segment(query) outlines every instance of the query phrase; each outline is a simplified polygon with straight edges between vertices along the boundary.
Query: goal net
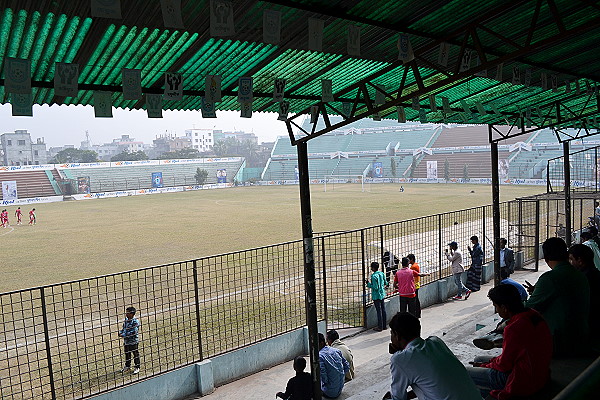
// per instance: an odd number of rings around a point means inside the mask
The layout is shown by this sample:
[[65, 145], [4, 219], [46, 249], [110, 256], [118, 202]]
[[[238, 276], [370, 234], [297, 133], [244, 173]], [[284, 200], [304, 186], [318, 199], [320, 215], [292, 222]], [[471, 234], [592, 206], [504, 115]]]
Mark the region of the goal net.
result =
[[359, 187], [361, 192], [370, 191], [370, 184], [365, 182], [363, 175], [328, 175], [324, 177], [324, 192], [340, 190], [341, 188], [355, 190]]

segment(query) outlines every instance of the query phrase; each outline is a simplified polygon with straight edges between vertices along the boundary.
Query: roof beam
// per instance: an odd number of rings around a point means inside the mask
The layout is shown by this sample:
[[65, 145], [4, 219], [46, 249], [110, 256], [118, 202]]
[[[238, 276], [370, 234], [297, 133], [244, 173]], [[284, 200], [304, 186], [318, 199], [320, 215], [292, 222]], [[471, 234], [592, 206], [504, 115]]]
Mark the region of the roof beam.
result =
[[[316, 132], [309, 134], [302, 138], [294, 140], [292, 144], [299, 142], [308, 140], [351, 123], [375, 113], [383, 112], [391, 107], [393, 107], [413, 97], [424, 95], [436, 90], [444, 88], [452, 84], [469, 78], [476, 73], [487, 70], [505, 62], [510, 61], [530, 53], [542, 50], [569, 38], [574, 37], [590, 30], [600, 27], [600, 20], [591, 20], [573, 28], [560, 31], [554, 35], [515, 50], [498, 58], [484, 62], [477, 66], [471, 67], [464, 71], [456, 73], [452, 76], [426, 83], [424, 87], [417, 88], [407, 95], [399, 95], [393, 100], [377, 106], [372, 109], [368, 108], [336, 124]], [[337, 94], [338, 97], [355, 89], [361, 84], [350, 85]], [[286, 121], [290, 130], [290, 121], [302, 115], [310, 112], [310, 106], [308, 108], [293, 116]], [[462, 35], [466, 38], [470, 27], [460, 32], [455, 32], [451, 37]], [[427, 45], [415, 51], [415, 54], [422, 54], [431, 48]], [[382, 75], [382, 73], [377, 73], [370, 76], [368, 79], [372, 80]], [[391, 63], [400, 66], [401, 62]]]

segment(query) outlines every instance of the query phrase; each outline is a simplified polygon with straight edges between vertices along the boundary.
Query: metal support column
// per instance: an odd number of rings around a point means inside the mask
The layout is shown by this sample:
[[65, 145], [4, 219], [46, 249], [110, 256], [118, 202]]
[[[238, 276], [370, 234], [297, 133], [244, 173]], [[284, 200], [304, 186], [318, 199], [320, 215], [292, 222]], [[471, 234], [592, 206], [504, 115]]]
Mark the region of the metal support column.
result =
[[[497, 142], [491, 142], [491, 159], [492, 181], [492, 200], [493, 222], [493, 240], [494, 262], [494, 286], [498, 285], [500, 281], [500, 248], [499, 244], [500, 234], [500, 211], [499, 188], [498, 154], [498, 146]], [[490, 138], [491, 136], [492, 125], [488, 125], [490, 132]]]
[[310, 195], [310, 186], [309, 175], [307, 142], [301, 142], [297, 144], [301, 211], [304, 257], [304, 271], [305, 293], [306, 317], [309, 335], [309, 351], [313, 386], [314, 400], [322, 400], [322, 394], [320, 386], [319, 349], [317, 318], [316, 284], [315, 279], [314, 250]]
[[565, 141], [563, 144], [563, 153], [564, 161], [563, 165], [564, 169], [564, 189], [565, 203], [564, 207], [565, 215], [565, 240], [568, 247], [572, 246], [571, 245], [571, 234], [572, 230], [571, 211], [571, 186], [569, 150], [569, 142]]

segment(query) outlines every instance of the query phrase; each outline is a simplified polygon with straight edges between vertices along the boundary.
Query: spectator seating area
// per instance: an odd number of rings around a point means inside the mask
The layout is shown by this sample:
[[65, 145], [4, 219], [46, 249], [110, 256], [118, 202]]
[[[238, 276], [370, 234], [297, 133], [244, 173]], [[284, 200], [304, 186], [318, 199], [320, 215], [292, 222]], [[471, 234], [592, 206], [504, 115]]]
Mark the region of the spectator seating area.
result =
[[226, 169], [228, 182], [232, 182], [242, 165], [243, 161], [230, 162], [188, 163], [174, 164], [118, 166], [94, 168], [62, 169], [61, 171], [68, 179], [76, 179], [80, 177], [89, 177], [91, 192], [100, 192], [122, 190], [144, 189], [152, 187], [152, 172], [162, 172], [163, 186], [180, 186], [197, 184], [195, 176], [198, 167], [208, 172], [206, 183], [217, 183], [216, 173], [218, 169]]
[[[0, 172], [0, 182], [5, 181], [16, 181], [18, 198], [26, 198], [52, 196], [60, 195], [60, 191], [56, 190], [59, 189], [51, 183], [52, 180], [56, 180], [58, 177], [58, 173], [54, 170], [50, 171], [38, 170], [34, 171], [27, 170], [23, 171], [4, 171]], [[2, 196], [1, 191], [0, 196]]]

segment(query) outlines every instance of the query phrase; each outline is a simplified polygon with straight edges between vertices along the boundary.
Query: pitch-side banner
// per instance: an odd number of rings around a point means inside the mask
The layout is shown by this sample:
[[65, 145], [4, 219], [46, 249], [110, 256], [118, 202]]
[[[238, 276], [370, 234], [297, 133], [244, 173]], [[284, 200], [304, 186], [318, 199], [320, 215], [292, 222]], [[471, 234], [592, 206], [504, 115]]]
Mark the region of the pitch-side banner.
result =
[[17, 185], [16, 181], [2, 181], [2, 188], [3, 200], [15, 200], [18, 198], [17, 193]]
[[437, 179], [438, 175], [438, 165], [437, 161], [427, 161], [427, 178], [430, 179]]

